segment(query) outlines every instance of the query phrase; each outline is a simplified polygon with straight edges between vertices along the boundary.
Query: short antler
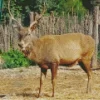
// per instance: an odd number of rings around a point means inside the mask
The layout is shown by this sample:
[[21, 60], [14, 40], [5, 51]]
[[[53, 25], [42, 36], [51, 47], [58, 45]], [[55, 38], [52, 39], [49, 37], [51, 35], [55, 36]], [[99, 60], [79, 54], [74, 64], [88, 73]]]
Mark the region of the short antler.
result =
[[40, 15], [37, 19], [38, 22], [43, 16], [46, 10], [45, 2], [44, 1], [43, 9], [42, 13]]
[[30, 25], [30, 29], [32, 29], [32, 31], [37, 23], [38, 25], [38, 22], [43, 16], [46, 10], [45, 3], [44, 1], [44, 5], [42, 13], [38, 16], [39, 17], [34, 20], [36, 21], [33, 21]]
[[10, 10], [10, 2], [12, 1], [8, 0], [8, 11], [10, 15], [12, 20], [13, 20], [17, 23], [18, 27], [22, 28], [21, 22], [20, 24], [16, 19], [15, 19]]

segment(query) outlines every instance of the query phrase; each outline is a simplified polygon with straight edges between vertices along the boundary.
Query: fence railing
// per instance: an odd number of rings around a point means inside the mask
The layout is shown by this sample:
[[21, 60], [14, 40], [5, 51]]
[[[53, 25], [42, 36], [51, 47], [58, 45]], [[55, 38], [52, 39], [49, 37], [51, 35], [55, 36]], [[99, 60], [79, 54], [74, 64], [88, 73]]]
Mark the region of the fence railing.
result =
[[[39, 24], [36, 29], [33, 33], [34, 34], [38, 35], [40, 37], [44, 35], [51, 34], [62, 34], [72, 32], [79, 32], [92, 35], [93, 33], [93, 22], [92, 17], [88, 14], [79, 20], [78, 16], [74, 15], [75, 16], [69, 16], [69, 15], [66, 17], [62, 16], [64, 17], [58, 17], [52, 16], [44, 17], [40, 20]], [[18, 49], [18, 31], [17, 33], [16, 29], [14, 29], [12, 25], [3, 25], [5, 26], [0, 25], [0, 50], [4, 51], [8, 51], [10, 48], [17, 49]]]

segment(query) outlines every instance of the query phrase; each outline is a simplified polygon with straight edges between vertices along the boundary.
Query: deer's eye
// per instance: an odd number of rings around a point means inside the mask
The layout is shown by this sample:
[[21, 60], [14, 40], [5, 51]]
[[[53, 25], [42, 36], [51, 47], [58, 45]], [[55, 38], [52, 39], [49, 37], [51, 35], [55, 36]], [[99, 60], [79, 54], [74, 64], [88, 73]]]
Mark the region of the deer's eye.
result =
[[27, 36], [30, 36], [32, 34], [28, 33]]

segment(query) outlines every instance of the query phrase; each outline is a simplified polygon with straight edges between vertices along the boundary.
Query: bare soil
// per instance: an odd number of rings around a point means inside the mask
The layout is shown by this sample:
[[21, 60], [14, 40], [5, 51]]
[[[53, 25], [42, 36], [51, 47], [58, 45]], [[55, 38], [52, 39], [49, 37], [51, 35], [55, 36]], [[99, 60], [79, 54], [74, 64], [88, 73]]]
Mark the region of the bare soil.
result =
[[43, 88], [43, 92], [42, 90], [43, 95], [39, 98], [37, 98], [38, 93], [39, 89], [39, 84], [40, 72], [40, 68], [36, 66], [35, 67], [33, 66], [34, 67], [24, 68], [6, 69], [0, 70], [0, 100], [100, 100], [100, 70], [93, 70], [93, 77], [92, 92], [87, 94], [86, 92], [87, 84], [87, 76], [85, 72], [78, 66], [72, 67], [71, 68], [59, 67], [56, 83], [55, 97], [51, 97], [52, 91], [51, 78], [51, 74], [49, 70], [46, 78], [44, 81]]

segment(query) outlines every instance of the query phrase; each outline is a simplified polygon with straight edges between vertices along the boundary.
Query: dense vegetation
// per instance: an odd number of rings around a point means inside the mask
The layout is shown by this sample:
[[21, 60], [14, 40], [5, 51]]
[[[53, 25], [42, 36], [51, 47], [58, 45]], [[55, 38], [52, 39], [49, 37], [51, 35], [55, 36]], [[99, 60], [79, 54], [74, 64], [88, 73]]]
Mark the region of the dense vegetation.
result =
[[16, 50], [11, 50], [7, 52], [1, 54], [1, 56], [4, 62], [3, 63], [2, 68], [9, 68], [22, 67], [20, 66], [27, 67], [33, 65], [34, 65], [36, 64], [32, 61], [26, 58], [20, 51]]
[[[15, 17], [21, 17], [22, 19], [27, 18], [28, 15], [30, 11], [32, 11], [41, 12], [41, 11], [43, 7], [44, 1], [46, 6], [47, 11], [46, 14], [49, 14], [52, 10], [54, 13], [54, 14], [59, 16], [60, 15], [65, 15], [69, 13], [69, 14], [74, 15], [72, 14], [77, 14], [79, 16], [83, 16], [86, 12], [87, 11], [83, 5], [82, 2], [82, 0], [11, 0], [11, 11]], [[3, 15], [2, 17], [5, 21], [5, 19], [9, 19], [8, 9], [7, 8], [8, 0], [4, 0], [3, 5]]]

